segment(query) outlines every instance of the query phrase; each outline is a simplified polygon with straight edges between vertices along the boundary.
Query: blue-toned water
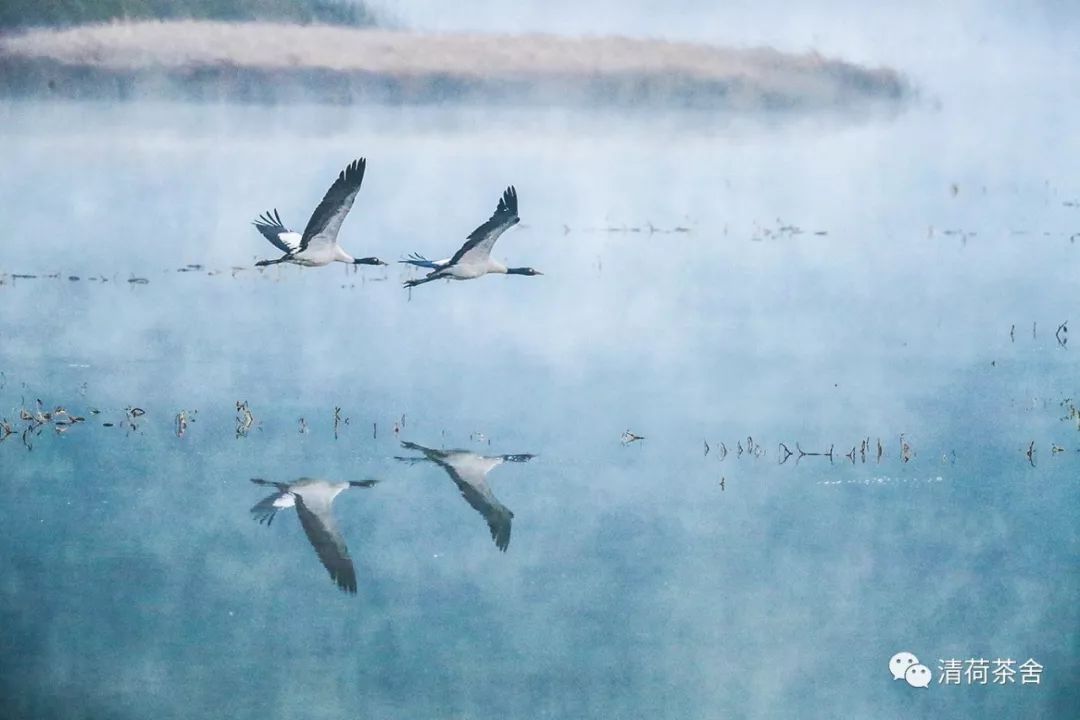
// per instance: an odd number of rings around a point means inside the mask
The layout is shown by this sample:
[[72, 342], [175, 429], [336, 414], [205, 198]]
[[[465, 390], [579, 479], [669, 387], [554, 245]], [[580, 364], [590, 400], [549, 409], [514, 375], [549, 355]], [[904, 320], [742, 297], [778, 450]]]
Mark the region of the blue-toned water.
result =
[[[2, 107], [0, 197], [6, 239], [0, 250], [0, 410], [14, 431], [0, 445], [5, 551], [0, 557], [0, 694], [8, 717], [517, 717], [1070, 717], [1077, 708], [1078, 368], [1069, 332], [1080, 320], [1080, 187], [1076, 114], [987, 113], [921, 101], [898, 117], [757, 122], [699, 116], [610, 117], [507, 110], [298, 108], [275, 118], [254, 107], [8, 103]], [[253, 260], [276, 255], [248, 223], [270, 206], [299, 228], [337, 172], [356, 156], [368, 157], [368, 176], [340, 236], [346, 250], [394, 261], [411, 251], [444, 258], [490, 213], [503, 187], [517, 185], [523, 222], [498, 241], [496, 257], [546, 274], [402, 289], [405, 267], [252, 270]], [[302, 476], [382, 482], [340, 495], [332, 507], [359, 576], [356, 596], [340, 592], [326, 575], [291, 508], [263, 527], [247, 511], [268, 493], [248, 478], [291, 482]], [[487, 477], [493, 493], [514, 515], [507, 553], [437, 464], [400, 462], [403, 441], [486, 454], [535, 453], [532, 461], [499, 465]], [[1040, 684], [939, 684], [941, 660], [1036, 660]], [[934, 673], [928, 690], [891, 678], [889, 657], [910, 650]], [[54, 419], [37, 427], [38, 403], [86, 418], [58, 434]]]

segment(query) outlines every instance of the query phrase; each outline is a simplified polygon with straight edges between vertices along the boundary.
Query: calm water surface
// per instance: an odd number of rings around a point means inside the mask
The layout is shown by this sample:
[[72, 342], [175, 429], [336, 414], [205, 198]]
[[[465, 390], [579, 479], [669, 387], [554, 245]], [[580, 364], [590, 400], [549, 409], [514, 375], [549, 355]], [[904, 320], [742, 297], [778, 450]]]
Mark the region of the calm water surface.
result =
[[[264, 108], [12, 103], [0, 107], [0, 202], [7, 236], [0, 253], [0, 413], [17, 431], [0, 444], [5, 551], [0, 559], [0, 659], [5, 712], [17, 717], [556, 717], [1069, 717], [1077, 709], [1079, 428], [1069, 404], [1080, 402], [1077, 345], [1060, 341], [1079, 320], [1080, 205], [1075, 118], [1024, 111], [978, 114], [924, 104], [896, 118], [758, 123], [703, 117], [595, 117], [503, 110], [294, 108], [269, 118]], [[405, 268], [250, 269], [273, 251], [248, 223], [270, 206], [300, 228], [337, 171], [362, 154], [369, 172], [340, 240], [356, 256], [449, 255], [492, 208], [506, 184], [518, 186], [522, 222], [496, 245], [497, 258], [547, 273], [402, 290]], [[293, 479], [382, 480], [374, 489], [341, 494], [333, 508], [360, 578], [357, 596], [342, 594], [326, 576], [291, 509], [262, 527], [247, 512], [266, 492], [248, 478]], [[514, 518], [506, 554], [438, 466], [398, 462], [402, 441], [490, 454], [536, 453], [535, 460], [496, 467], [487, 480]], [[1040, 685], [939, 685], [942, 659], [1033, 659], [1043, 666]], [[64, 433], [20, 434], [38, 399], [88, 419]], [[911, 650], [935, 675], [926, 691], [891, 679], [889, 656]], [[255, 422], [238, 436], [236, 402], [248, 401]], [[124, 408], [146, 410], [130, 426]], [[175, 415], [192, 418], [178, 438]], [[645, 440], [621, 444], [627, 428]]]

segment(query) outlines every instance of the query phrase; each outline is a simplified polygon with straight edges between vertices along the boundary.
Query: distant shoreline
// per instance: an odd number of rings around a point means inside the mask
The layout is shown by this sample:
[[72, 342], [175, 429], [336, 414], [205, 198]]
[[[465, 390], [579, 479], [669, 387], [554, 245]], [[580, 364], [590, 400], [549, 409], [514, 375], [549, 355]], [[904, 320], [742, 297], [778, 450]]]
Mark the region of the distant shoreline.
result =
[[269, 23], [230, 23], [206, 21], [151, 21], [81, 26], [62, 30], [40, 30], [0, 37], [0, 97], [127, 100], [142, 99], [209, 100], [264, 103], [307, 101], [338, 104], [371, 102], [409, 104], [464, 101], [664, 108], [708, 108], [737, 111], [831, 111], [900, 105], [913, 94], [909, 85], [895, 70], [862, 66], [813, 54], [791, 55], [768, 49], [729, 49], [703, 45], [612, 37], [570, 38], [553, 36], [427, 35], [399, 31]]

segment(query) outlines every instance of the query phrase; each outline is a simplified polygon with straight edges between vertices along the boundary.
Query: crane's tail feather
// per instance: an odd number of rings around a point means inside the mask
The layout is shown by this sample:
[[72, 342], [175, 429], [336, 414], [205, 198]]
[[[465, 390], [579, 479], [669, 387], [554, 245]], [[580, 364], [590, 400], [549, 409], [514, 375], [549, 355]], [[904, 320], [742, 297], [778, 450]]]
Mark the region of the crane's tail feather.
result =
[[436, 269], [440, 266], [435, 262], [418, 253], [412, 252], [406, 258], [397, 262], [404, 264], [409, 264], [416, 267], [431, 269]]

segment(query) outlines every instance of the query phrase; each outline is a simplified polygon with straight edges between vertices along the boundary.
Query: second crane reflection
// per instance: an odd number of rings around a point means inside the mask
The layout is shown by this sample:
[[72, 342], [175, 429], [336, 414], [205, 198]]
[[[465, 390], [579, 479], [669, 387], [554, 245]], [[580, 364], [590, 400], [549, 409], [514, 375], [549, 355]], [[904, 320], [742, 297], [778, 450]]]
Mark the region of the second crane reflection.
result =
[[499, 550], [506, 552], [509, 543], [513, 513], [495, 497], [486, 481], [487, 474], [495, 467], [505, 462], [526, 462], [534, 458], [534, 454], [517, 454], [493, 456], [484, 456], [465, 450], [440, 450], [429, 448], [410, 442], [402, 442], [402, 448], [423, 453], [423, 457], [396, 457], [397, 460], [410, 463], [431, 462], [440, 466], [452, 479], [467, 502], [485, 518], [494, 541]]
[[336, 483], [310, 478], [302, 478], [292, 483], [273, 482], [253, 477], [250, 482], [260, 485], [276, 487], [277, 491], [252, 507], [251, 512], [257, 521], [269, 526], [280, 509], [295, 506], [304, 531], [322, 563], [332, 578], [343, 591], [354, 594], [357, 590], [355, 570], [345, 542], [338, 529], [331, 513], [331, 504], [338, 494], [351, 487], [371, 488], [378, 480], [353, 481]]

